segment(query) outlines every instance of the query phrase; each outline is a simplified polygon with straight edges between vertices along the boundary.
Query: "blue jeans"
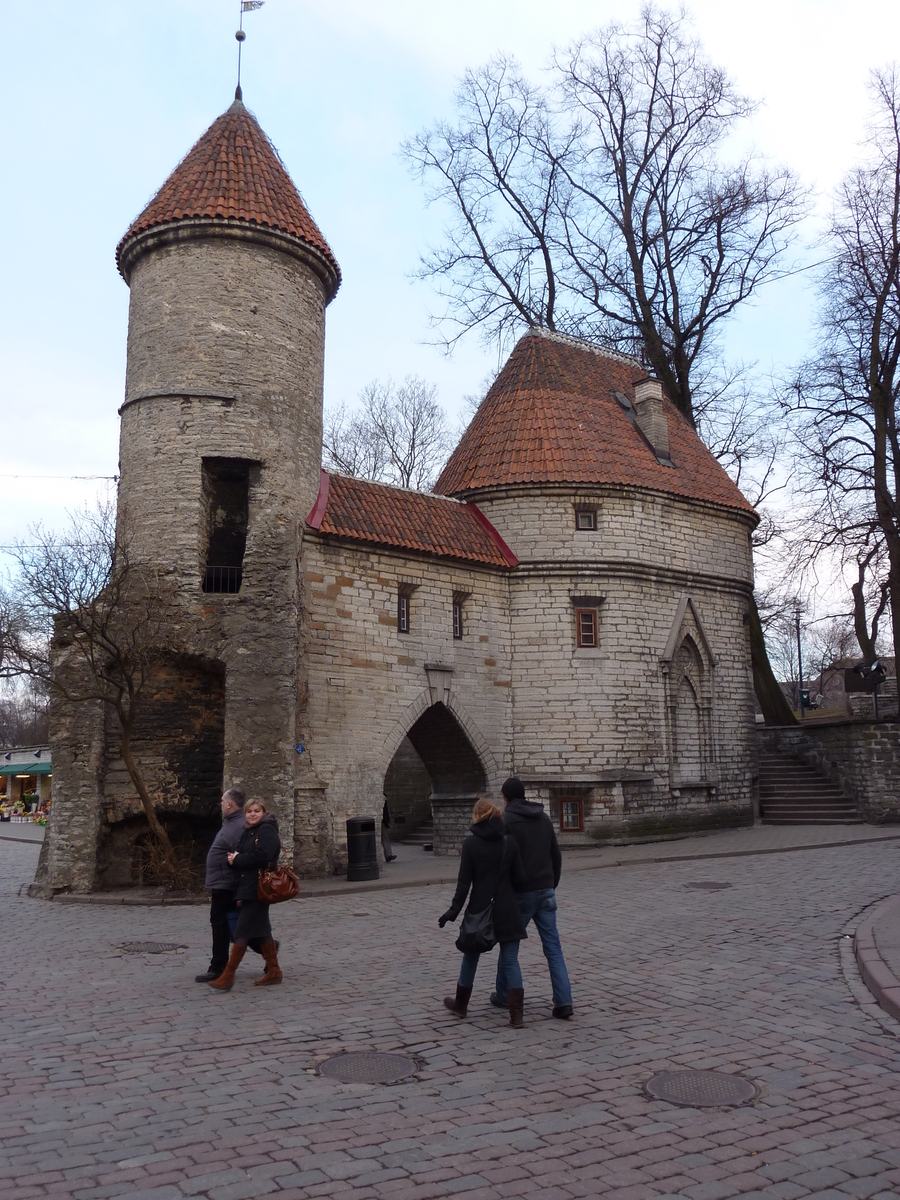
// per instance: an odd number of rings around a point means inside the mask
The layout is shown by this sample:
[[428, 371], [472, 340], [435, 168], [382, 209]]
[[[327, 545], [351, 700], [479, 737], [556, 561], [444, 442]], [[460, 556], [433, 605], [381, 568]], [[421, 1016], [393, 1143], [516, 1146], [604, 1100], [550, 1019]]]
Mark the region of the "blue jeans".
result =
[[[526, 925], [533, 920], [540, 937], [544, 954], [547, 959], [552, 985], [554, 1007], [572, 1004], [572, 993], [558, 934], [556, 920], [557, 904], [554, 888], [517, 894], [516, 898], [520, 913]], [[514, 983], [504, 973], [502, 955], [496, 978], [496, 992], [500, 1004], [507, 1004], [507, 987], [522, 986]]]
[[[507, 987], [522, 988], [522, 976], [518, 961], [519, 941], [500, 943], [500, 952], [498, 970], [498, 976], [501, 970], [508, 981]], [[460, 987], [469, 988], [473, 986], [480, 955], [476, 953], [466, 952], [463, 957], [458, 983]]]

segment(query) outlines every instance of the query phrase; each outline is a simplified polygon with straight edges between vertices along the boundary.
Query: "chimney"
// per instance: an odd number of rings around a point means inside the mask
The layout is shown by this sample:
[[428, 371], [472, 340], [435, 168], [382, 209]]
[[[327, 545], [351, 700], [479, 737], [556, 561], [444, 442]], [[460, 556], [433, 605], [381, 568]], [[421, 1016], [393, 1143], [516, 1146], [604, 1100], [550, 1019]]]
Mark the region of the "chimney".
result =
[[650, 444], [658, 459], [663, 462], [669, 462], [669, 444], [667, 420], [663, 404], [663, 391], [660, 381], [650, 376], [634, 384], [636, 419], [637, 425]]

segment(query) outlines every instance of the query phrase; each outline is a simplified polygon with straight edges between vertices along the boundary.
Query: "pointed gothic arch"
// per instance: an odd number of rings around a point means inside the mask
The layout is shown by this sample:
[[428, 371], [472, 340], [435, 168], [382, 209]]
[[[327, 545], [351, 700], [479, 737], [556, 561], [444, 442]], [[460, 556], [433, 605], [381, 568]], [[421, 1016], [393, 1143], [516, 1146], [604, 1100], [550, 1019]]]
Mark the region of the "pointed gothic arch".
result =
[[717, 782], [715, 727], [715, 658], [695, 601], [688, 593], [682, 593], [660, 663], [665, 686], [665, 718], [670, 784], [676, 791], [686, 787], [714, 787]]

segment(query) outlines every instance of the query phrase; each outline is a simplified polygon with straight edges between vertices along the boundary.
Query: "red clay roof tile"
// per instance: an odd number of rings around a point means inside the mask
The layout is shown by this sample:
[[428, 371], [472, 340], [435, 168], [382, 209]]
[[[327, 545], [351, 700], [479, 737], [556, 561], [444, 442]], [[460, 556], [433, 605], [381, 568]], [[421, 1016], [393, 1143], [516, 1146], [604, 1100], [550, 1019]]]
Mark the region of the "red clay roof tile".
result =
[[134, 236], [159, 225], [190, 218], [221, 218], [252, 223], [295, 237], [319, 253], [335, 274], [335, 290], [340, 281], [340, 269], [328, 244], [309, 213], [280, 158], [261, 127], [239, 99], [213, 123], [192, 148], [126, 232], [116, 250], [118, 264], [124, 247]]
[[633, 401], [635, 382], [646, 377], [646, 370], [622, 356], [534, 330], [520, 339], [437, 481], [435, 492], [466, 497], [496, 486], [527, 483], [610, 484], [637, 486], [753, 512], [751, 505], [675, 407], [665, 399], [672, 467], [663, 466], [614, 397], [617, 390]]
[[323, 471], [319, 497], [306, 523], [322, 533], [378, 545], [499, 567], [516, 566], [518, 560], [476, 506], [429, 494], [416, 492]]

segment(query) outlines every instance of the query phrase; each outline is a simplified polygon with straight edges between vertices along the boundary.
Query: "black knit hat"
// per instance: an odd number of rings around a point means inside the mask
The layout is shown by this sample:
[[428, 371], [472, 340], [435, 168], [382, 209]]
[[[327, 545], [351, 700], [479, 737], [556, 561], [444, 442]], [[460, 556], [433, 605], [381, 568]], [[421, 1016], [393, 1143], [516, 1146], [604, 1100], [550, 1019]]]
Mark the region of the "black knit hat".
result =
[[501, 791], [505, 799], [509, 801], [525, 799], [525, 790], [522, 781], [517, 777], [511, 777], [506, 780], [502, 786]]

